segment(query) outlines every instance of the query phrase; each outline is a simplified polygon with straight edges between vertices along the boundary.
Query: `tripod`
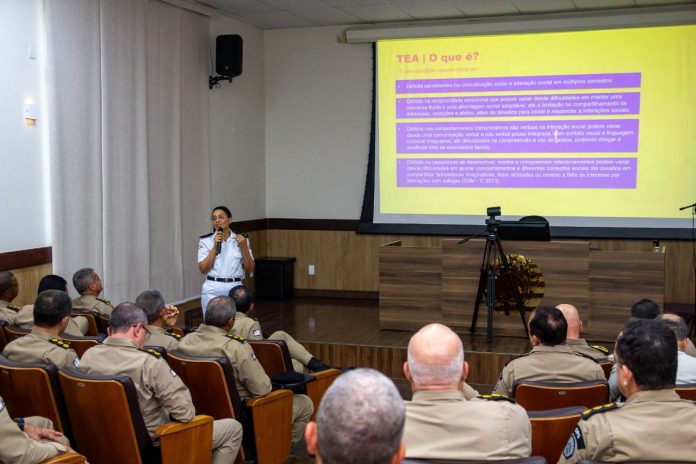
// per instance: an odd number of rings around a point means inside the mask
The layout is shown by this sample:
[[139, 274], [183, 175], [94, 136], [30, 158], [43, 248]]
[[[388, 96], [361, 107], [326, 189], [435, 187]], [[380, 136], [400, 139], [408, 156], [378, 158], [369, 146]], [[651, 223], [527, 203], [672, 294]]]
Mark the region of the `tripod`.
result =
[[502, 246], [498, 233], [498, 226], [501, 222], [495, 219], [491, 214], [486, 221], [487, 228], [486, 241], [476, 299], [470, 333], [475, 334], [480, 304], [485, 292], [487, 305], [487, 339], [488, 349], [492, 349], [493, 333], [493, 313], [495, 306], [495, 284], [496, 279], [494, 267], [497, 255], [500, 261], [501, 275], [505, 276], [517, 305], [525, 332], [528, 337], [528, 330], [525, 318], [525, 311], [519, 291], [512, 274], [510, 264]]

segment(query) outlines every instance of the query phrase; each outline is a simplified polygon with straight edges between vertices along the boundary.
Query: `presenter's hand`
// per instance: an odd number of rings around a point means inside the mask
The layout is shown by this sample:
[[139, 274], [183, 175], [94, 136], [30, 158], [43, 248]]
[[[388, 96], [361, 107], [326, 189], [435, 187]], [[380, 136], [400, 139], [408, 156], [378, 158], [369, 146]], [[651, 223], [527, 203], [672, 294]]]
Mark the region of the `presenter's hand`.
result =
[[163, 319], [164, 325], [168, 327], [172, 327], [176, 324], [179, 314], [179, 310], [175, 306], [171, 305], [166, 305], [163, 311]]
[[214, 240], [216, 243], [220, 243], [224, 241], [224, 236], [222, 231], [217, 231], [214, 236]]
[[236, 234], [236, 240], [239, 246], [247, 242], [247, 238], [246, 238], [241, 234], [237, 233], [239, 234]]

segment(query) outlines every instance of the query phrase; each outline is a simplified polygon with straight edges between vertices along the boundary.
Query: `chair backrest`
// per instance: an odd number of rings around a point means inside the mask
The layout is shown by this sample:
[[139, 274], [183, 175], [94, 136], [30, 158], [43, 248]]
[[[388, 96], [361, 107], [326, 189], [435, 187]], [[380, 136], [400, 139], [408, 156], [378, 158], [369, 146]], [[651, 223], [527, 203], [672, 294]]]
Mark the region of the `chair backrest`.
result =
[[100, 314], [99, 318], [101, 327], [104, 334], [105, 333], [106, 334], [109, 327], [109, 323], [110, 315]]
[[528, 411], [534, 411], [563, 408], [575, 406], [582, 406], [589, 408], [608, 403], [609, 389], [606, 381], [602, 380], [584, 382], [568, 383], [521, 381], [516, 383], [513, 388], [514, 396], [518, 404]]
[[75, 316], [84, 317], [88, 321], [88, 325], [87, 332], [84, 334], [87, 336], [96, 336], [100, 333], [105, 333], [101, 326], [101, 321], [98, 315], [95, 315], [93, 312], [86, 309], [74, 308], [73, 309], [72, 317], [77, 317]]
[[185, 336], [186, 332], [185, 332], [184, 328], [177, 326], [170, 328], [169, 331], [171, 333], [176, 334], [182, 337]]
[[603, 370], [606, 379], [608, 380], [611, 374], [612, 366], [613, 368], [613, 363], [610, 361], [605, 361], [599, 363]]
[[75, 432], [75, 445], [88, 459], [93, 464], [120, 462], [139, 463], [148, 461], [158, 455], [159, 451], [153, 445], [140, 412], [135, 387], [130, 377], [122, 375], [108, 376], [86, 374], [74, 369], [69, 368], [60, 372], [59, 376], [68, 409], [68, 413]]
[[71, 438], [71, 429], [58, 378], [58, 369], [55, 365], [48, 363], [29, 363], [10, 360], [0, 355], [0, 393], [13, 415], [17, 417], [36, 416], [46, 417], [52, 421], [55, 429], [62, 432]]
[[0, 352], [2, 352], [7, 344], [8, 342], [5, 333], [5, 328], [8, 324], [8, 322], [4, 320], [0, 320]]
[[5, 328], [5, 335], [8, 343], [28, 334], [31, 332], [31, 329], [25, 329], [15, 326], [17, 325], [8, 324]]
[[253, 349], [256, 356], [268, 376], [272, 377], [275, 375], [294, 371], [288, 347], [284, 340], [249, 340], [248, 342]]
[[585, 408], [581, 406], [574, 407], [541, 411], [531, 411], [527, 413], [532, 427], [532, 455], [538, 456], [542, 456], [549, 462], [557, 462], [567, 442], [578, 422]]
[[692, 384], [684, 384], [676, 386], [675, 390], [680, 397], [687, 400], [696, 401], [696, 383]]
[[403, 460], [402, 463], [407, 464], [487, 464], [491, 463], [506, 464], [548, 464], [545, 458], [538, 456], [530, 456], [532, 457], [492, 461], [478, 461], [456, 460], [435, 460], [409, 459]]
[[197, 414], [211, 415], [214, 419], [239, 418], [243, 413], [242, 402], [237, 391], [231, 366], [227, 358], [205, 357], [193, 357], [176, 350], [167, 353], [167, 360], [170, 366], [177, 374], [189, 389]]
[[103, 341], [103, 336], [79, 336], [71, 335], [66, 333], [62, 333], [60, 337], [69, 342], [71, 348], [74, 349], [78, 356], [82, 357], [86, 351], [90, 348], [99, 344]]

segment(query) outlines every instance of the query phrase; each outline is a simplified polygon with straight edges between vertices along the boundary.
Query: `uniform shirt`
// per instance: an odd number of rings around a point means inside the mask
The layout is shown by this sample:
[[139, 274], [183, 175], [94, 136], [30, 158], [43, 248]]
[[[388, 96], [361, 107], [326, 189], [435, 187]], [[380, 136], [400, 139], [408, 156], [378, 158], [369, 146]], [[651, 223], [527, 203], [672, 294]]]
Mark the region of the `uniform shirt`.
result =
[[96, 297], [92, 295], [84, 295], [77, 298], [72, 301], [73, 311], [90, 311], [97, 312], [104, 315], [110, 315], [113, 310], [113, 307], [108, 300]]
[[241, 337], [250, 340], [264, 340], [260, 324], [256, 319], [247, 316], [241, 312], [236, 312], [234, 325], [230, 332], [231, 335]]
[[107, 337], [103, 343], [87, 350], [80, 361], [79, 370], [90, 374], [105, 375], [128, 375], [133, 381], [137, 392], [139, 408], [151, 437], [155, 438], [155, 431], [160, 425], [170, 422], [169, 416], [180, 422], [189, 422], [194, 418], [195, 411], [190, 392], [181, 380], [160, 356], [138, 349], [131, 339]]
[[12, 305], [8, 302], [4, 300], [0, 300], [0, 320], [4, 320], [11, 324], [14, 324], [17, 312], [21, 309]]
[[46, 332], [38, 330], [35, 327], [30, 333], [7, 344], [1, 355], [11, 360], [22, 362], [31, 362], [50, 363], [55, 365], [60, 369], [67, 367], [77, 367], [79, 363], [79, 359], [76, 352], [69, 345], [69, 343], [60, 338]]
[[599, 362], [604, 362], [608, 361], [608, 351], [603, 351], [602, 349], [594, 347], [589, 345], [585, 339], [567, 339], [566, 344], [573, 352], [580, 353], [584, 354], [590, 357]]
[[529, 457], [531, 452], [531, 426], [525, 410], [521, 407], [505, 399], [496, 401], [479, 398], [467, 399], [462, 391], [454, 390], [415, 391], [411, 402], [405, 402], [406, 416], [403, 439], [406, 449], [406, 458], [454, 460], [498, 460]]
[[523, 380], [532, 381], [561, 382], [579, 382], [595, 380], [605, 380], [605, 375], [600, 365], [593, 360], [574, 352], [566, 345], [549, 346], [541, 345], [535, 347], [528, 353], [512, 360], [504, 368], [494, 389], [495, 394], [512, 395], [515, 382]]
[[[17, 314], [14, 324], [23, 329], [33, 329], [34, 325], [34, 318], [33, 314], [34, 304], [23, 306], [21, 310]], [[65, 333], [75, 336], [84, 336], [84, 333], [80, 329], [77, 323], [71, 318], [65, 331]], [[85, 317], [80, 319], [85, 320]]]
[[145, 336], [145, 346], [160, 346], [164, 348], [168, 351], [177, 350], [180, 338], [182, 338], [177, 334], [169, 333], [163, 327], [148, 325], [147, 329], [151, 332]]
[[559, 460], [559, 464], [576, 462], [581, 459], [587, 459], [618, 462], [629, 461], [687, 461], [691, 462], [695, 459], [694, 448], [696, 441], [696, 403], [680, 399], [673, 389], [637, 391], [623, 405], [613, 404], [586, 411], [571, 436]]
[[271, 392], [272, 388], [270, 379], [257, 359], [251, 346], [243, 339], [228, 335], [222, 328], [201, 324], [196, 331], [188, 334], [179, 341], [179, 350], [191, 356], [204, 357], [227, 357], [232, 365], [236, 387], [241, 399], [247, 399], [253, 397], [263, 396]]
[[31, 464], [38, 463], [46, 459], [57, 455], [66, 451], [66, 449], [62, 444], [54, 442], [39, 442], [32, 439], [20, 430], [17, 424], [11, 417], [8, 412], [5, 404], [0, 396], [0, 437], [2, 437], [2, 444], [0, 447], [0, 462], [4, 463]]
[[[243, 278], [245, 274], [243, 266], [243, 257], [241, 249], [236, 240], [236, 234], [231, 233], [227, 240], [223, 241], [220, 255], [216, 256], [213, 266], [208, 273], [208, 276], [222, 278]], [[214, 233], [200, 238], [198, 250], [198, 261], [199, 263], [207, 257], [211, 249], [215, 248]], [[251, 255], [251, 247], [249, 241], [247, 240], [249, 252]]]

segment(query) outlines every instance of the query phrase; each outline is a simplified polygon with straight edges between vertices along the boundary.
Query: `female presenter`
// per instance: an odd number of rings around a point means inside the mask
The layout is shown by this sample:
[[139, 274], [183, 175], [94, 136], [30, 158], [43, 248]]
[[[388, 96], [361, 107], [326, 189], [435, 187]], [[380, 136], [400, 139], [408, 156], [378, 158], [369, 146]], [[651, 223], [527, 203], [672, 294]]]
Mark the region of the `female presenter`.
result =
[[255, 264], [248, 239], [242, 235], [233, 233], [230, 228], [232, 217], [230, 210], [224, 206], [219, 206], [212, 209], [211, 220], [214, 232], [201, 236], [198, 249], [198, 265], [201, 273], [208, 275], [202, 286], [201, 297], [201, 304], [204, 316], [209, 301], [216, 296], [227, 295], [233, 287], [241, 285], [246, 272], [254, 272]]

